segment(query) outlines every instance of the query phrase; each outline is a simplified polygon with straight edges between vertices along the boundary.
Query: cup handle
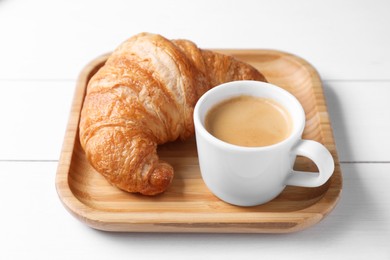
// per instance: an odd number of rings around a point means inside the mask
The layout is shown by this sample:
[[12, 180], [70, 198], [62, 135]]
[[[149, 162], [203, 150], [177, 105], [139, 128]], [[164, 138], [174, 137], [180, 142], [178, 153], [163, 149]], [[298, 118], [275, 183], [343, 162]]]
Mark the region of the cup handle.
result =
[[303, 156], [308, 158], [312, 160], [316, 165], [319, 171], [320, 172], [311, 172], [295, 171], [291, 169], [290, 175], [288, 177], [286, 181], [286, 185], [300, 186], [307, 187], [315, 187], [320, 186], [326, 182], [330, 178], [333, 173], [334, 169], [334, 161], [332, 156], [328, 150], [321, 144], [317, 142], [309, 140], [299, 140], [296, 146], [293, 147], [292, 152], [293, 154]]

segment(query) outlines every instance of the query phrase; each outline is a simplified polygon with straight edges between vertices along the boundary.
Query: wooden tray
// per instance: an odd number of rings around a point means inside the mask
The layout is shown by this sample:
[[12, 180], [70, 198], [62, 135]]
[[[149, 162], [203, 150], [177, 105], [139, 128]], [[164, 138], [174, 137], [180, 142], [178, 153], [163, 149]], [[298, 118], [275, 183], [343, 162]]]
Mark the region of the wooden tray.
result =
[[[169, 189], [161, 195], [150, 197], [123, 192], [108, 184], [103, 177], [90, 166], [80, 145], [78, 134], [78, 125], [87, 83], [93, 74], [105, 63], [108, 54], [94, 60], [84, 68], [79, 77], [56, 177], [56, 186], [59, 197], [68, 211], [81, 221], [94, 228], [109, 231], [154, 232], [196, 232], [241, 233], [283, 233], [301, 230], [319, 222], [335, 207], [342, 189], [342, 176], [326, 105], [320, 79], [314, 68], [304, 60], [293, 55], [273, 50], [215, 50], [223, 53], [232, 55], [255, 66], [265, 75], [268, 81], [286, 89], [295, 95], [303, 105], [307, 118], [304, 138], [322, 142], [331, 152], [335, 161], [335, 171], [328, 183], [316, 188], [288, 187], [274, 200], [264, 205], [253, 207], [239, 207], [230, 205], [221, 201], [210, 193], [202, 181], [199, 170], [195, 140], [170, 143], [160, 147], [158, 152], [161, 158], [171, 163], [175, 170], [175, 178]], [[309, 160], [299, 157], [294, 168], [300, 170], [316, 170], [316, 166]]]

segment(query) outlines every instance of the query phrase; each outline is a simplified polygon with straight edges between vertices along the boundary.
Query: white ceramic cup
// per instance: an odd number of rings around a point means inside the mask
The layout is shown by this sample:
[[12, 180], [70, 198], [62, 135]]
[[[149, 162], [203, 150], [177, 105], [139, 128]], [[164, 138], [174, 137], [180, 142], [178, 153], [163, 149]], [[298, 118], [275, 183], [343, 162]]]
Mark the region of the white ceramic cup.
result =
[[[329, 151], [321, 144], [314, 141], [301, 139], [305, 124], [305, 113], [299, 101], [291, 94], [285, 90], [272, 84], [256, 81], [234, 81], [217, 86], [205, 93], [196, 104], [194, 112], [194, 120], [197, 146], [200, 168], [202, 177], [209, 190], [219, 198], [228, 203], [240, 206], [252, 206], [266, 203], [280, 194], [287, 185], [314, 187], [323, 185], [330, 177], [334, 170], [334, 161]], [[278, 143], [269, 146], [257, 147], [243, 147], [227, 143], [218, 139], [209, 133], [204, 126], [206, 114], [210, 108], [224, 100], [241, 95], [250, 95], [274, 100], [285, 108], [290, 113], [293, 124], [293, 129], [289, 137]], [[297, 155], [309, 158], [316, 164], [319, 172], [299, 172], [292, 169]]]

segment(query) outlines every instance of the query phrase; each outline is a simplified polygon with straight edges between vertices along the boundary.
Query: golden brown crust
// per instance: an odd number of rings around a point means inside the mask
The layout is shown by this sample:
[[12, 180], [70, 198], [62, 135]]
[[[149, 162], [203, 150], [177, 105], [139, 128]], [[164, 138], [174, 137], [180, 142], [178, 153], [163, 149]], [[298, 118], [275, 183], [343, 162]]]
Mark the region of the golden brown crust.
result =
[[254, 68], [231, 57], [200, 49], [192, 42], [185, 40], [175, 40], [171, 41], [159, 35], [142, 33], [132, 37], [119, 46], [111, 55], [104, 66], [93, 76], [89, 82], [80, 121], [80, 140], [89, 162], [99, 172], [112, 184], [121, 189], [130, 192], [137, 192], [147, 195], [152, 195], [164, 192], [173, 179], [173, 168], [167, 163], [159, 160], [156, 150], [157, 145], [178, 139], [186, 139], [194, 134], [194, 129], [192, 117], [194, 107], [196, 102], [202, 94], [212, 87], [228, 81], [247, 79], [265, 81], [264, 77]]

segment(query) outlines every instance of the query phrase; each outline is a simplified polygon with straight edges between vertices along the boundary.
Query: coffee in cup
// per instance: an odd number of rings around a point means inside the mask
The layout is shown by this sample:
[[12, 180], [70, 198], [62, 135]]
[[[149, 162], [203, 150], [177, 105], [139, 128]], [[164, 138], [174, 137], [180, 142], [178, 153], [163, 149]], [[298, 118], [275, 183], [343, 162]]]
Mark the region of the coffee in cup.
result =
[[221, 102], [210, 109], [207, 114], [205, 120], [205, 127], [207, 131], [220, 140], [236, 145], [249, 147], [268, 146], [279, 142], [285, 139], [290, 135], [292, 128], [292, 121], [289, 112], [282, 106], [273, 100], [246, 95], [241, 95]]
[[[235, 81], [216, 86], [205, 93], [198, 101], [194, 110], [194, 120], [197, 149], [201, 175], [206, 185], [211, 192], [223, 201], [240, 206], [252, 206], [266, 203], [280, 194], [287, 185], [307, 187], [316, 187], [324, 184], [331, 176], [334, 170], [334, 163], [332, 155], [321, 143], [311, 140], [302, 140], [302, 134], [306, 123], [304, 110], [298, 100], [286, 90], [272, 84], [258, 81]], [[317, 165], [318, 172], [305, 172], [293, 170], [297, 155], [307, 157]], [[251, 124], [259, 118], [265, 117], [263, 124], [274, 127], [277, 139], [259, 131], [253, 129]], [[233, 131], [237, 125], [245, 127], [239, 135]], [[256, 139], [274, 139], [269, 143], [258, 143]], [[236, 143], [230, 139], [238, 136], [239, 142], [246, 138], [243, 143]], [[252, 130], [256, 137], [245, 138]], [[266, 107], [263, 112], [253, 102]], [[213, 128], [221, 128], [222, 135]], [[230, 137], [224, 141], [225, 135]], [[223, 122], [224, 116], [228, 123]]]

